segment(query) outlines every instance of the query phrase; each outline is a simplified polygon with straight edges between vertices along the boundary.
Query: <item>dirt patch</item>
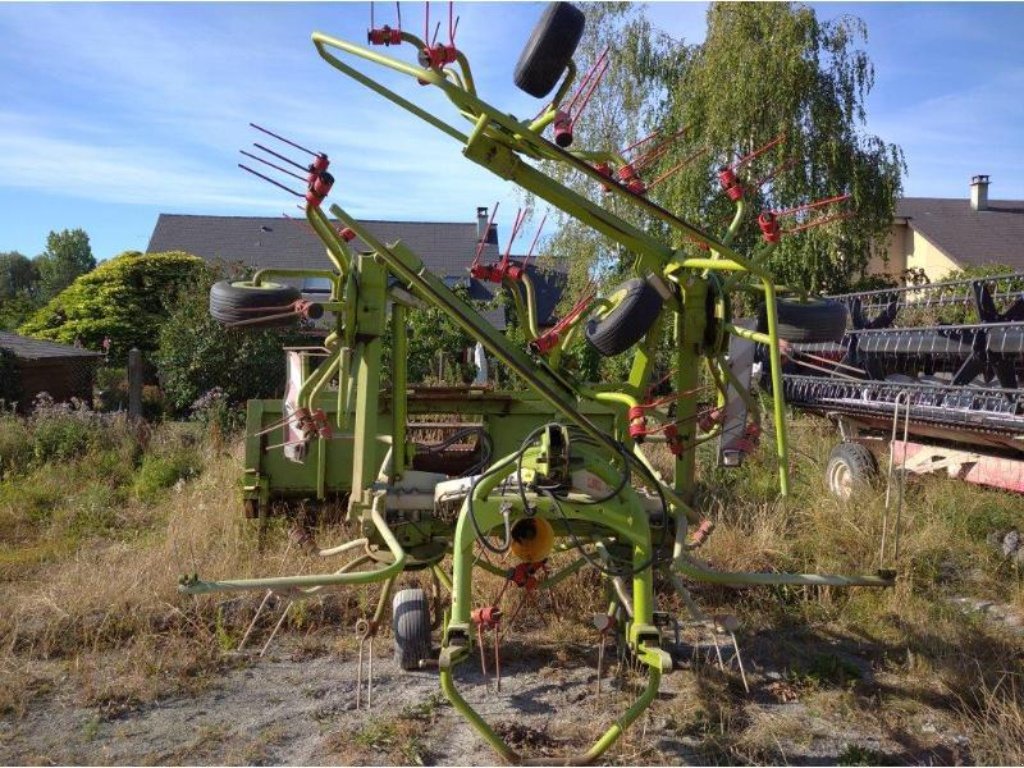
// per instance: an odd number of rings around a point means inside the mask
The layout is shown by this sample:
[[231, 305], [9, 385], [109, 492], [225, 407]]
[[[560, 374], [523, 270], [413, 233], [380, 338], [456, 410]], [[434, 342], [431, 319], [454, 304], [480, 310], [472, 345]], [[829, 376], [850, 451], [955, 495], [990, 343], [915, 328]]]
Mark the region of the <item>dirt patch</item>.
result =
[[[377, 640], [371, 708], [356, 709], [357, 663], [352, 652], [324, 647], [312, 654], [309, 644], [284, 637], [265, 657], [241, 656], [201, 692], [162, 699], [151, 704], [120, 708], [86, 707], [76, 703], [76, 692], [59, 687], [33, 701], [22, 717], [0, 720], [0, 762], [7, 764], [280, 764], [285, 765], [386, 764], [491, 765], [498, 757], [441, 695], [436, 671], [402, 672], [393, 661], [385, 639]], [[764, 762], [796, 764], [879, 764], [954, 763], [968, 757], [966, 738], [948, 729], [945, 714], [926, 705], [897, 707], [893, 716], [879, 717], [879, 704], [888, 698], [885, 675], [866, 676], [857, 672], [866, 662], [842, 646], [831, 650], [836, 662], [816, 662], [813, 648], [806, 673], [757, 653], [756, 637], [745, 659], [751, 690], [747, 695], [727, 652], [723, 674], [707, 649], [680, 648], [675, 655], [680, 668], [664, 678], [658, 700], [606, 756], [608, 763], [738, 764]], [[461, 692], [514, 748], [530, 756], [552, 756], [583, 750], [629, 705], [643, 681], [608, 669], [600, 697], [596, 695], [596, 660], [584, 649], [559, 662], [554, 648], [514, 641], [505, 647], [501, 693], [473, 661], [459, 666], [457, 677]]]

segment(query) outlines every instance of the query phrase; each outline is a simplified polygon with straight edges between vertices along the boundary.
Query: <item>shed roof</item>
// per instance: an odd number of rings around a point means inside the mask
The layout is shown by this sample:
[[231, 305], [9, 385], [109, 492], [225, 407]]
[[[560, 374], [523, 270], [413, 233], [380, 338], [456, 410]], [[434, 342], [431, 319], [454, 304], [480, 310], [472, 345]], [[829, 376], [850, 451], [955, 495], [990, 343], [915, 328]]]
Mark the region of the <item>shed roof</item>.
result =
[[0, 348], [11, 353], [17, 358], [27, 360], [39, 360], [59, 358], [74, 359], [102, 357], [100, 353], [70, 345], [27, 337], [12, 333], [0, 331]]
[[968, 199], [928, 198], [903, 198], [897, 205], [896, 216], [907, 219], [908, 226], [921, 234], [961, 267], [999, 263], [1024, 271], [1024, 201], [1006, 200], [990, 200], [986, 210], [974, 211]]

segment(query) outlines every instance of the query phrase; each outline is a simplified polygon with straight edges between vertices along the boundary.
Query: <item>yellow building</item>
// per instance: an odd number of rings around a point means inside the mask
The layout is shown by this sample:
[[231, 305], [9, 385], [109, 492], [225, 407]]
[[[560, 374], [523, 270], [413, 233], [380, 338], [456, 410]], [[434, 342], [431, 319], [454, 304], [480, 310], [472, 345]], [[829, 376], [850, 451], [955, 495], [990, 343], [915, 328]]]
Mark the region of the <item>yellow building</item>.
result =
[[898, 279], [906, 270], [921, 271], [933, 282], [940, 280], [951, 271], [979, 265], [1004, 264], [1024, 273], [1024, 201], [988, 200], [989, 175], [979, 175], [972, 178], [970, 199], [924, 198], [904, 198], [898, 202], [892, 233], [885, 256], [874, 256], [866, 270], [873, 274], [887, 274]]

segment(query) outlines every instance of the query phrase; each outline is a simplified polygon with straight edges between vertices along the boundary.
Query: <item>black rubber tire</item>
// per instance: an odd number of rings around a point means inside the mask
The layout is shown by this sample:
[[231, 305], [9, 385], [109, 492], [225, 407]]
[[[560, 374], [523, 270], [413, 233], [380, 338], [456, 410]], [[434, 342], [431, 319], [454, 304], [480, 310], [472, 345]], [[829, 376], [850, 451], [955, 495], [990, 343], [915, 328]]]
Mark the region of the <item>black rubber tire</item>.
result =
[[431, 630], [429, 602], [425, 592], [421, 588], [402, 589], [394, 595], [392, 603], [393, 613], [392, 625], [396, 660], [404, 671], [418, 670], [420, 661], [431, 657]]
[[520, 56], [514, 72], [514, 81], [517, 87], [536, 98], [542, 98], [548, 95], [563, 75], [576, 49], [584, 30], [586, 16], [569, 2], [553, 2], [548, 5], [535, 27]]
[[610, 357], [621, 353], [630, 348], [645, 335], [657, 319], [662, 309], [664, 299], [650, 283], [640, 278], [634, 278], [619, 286], [615, 292], [625, 290], [625, 294], [621, 301], [606, 315], [599, 319], [592, 319], [587, 322], [585, 333], [587, 341], [603, 356]]
[[869, 449], [859, 443], [849, 442], [841, 442], [831, 452], [825, 473], [826, 486], [832, 495], [842, 500], [849, 500], [857, 489], [871, 485], [878, 478], [878, 467], [876, 459]]
[[[845, 335], [848, 315], [846, 304], [830, 299], [811, 299], [805, 302], [787, 299], [778, 299], [776, 303], [777, 309], [778, 334], [781, 339], [791, 343], [809, 343], [830, 342], [839, 343]], [[767, 333], [767, 315], [763, 303], [759, 311], [757, 328], [759, 332]]]
[[[298, 289], [288, 286], [266, 282], [256, 287], [249, 281], [223, 281], [216, 282], [210, 289], [209, 308], [212, 317], [222, 323], [228, 324], [259, 319], [262, 314], [273, 315], [283, 312], [282, 308], [302, 298]], [[286, 317], [252, 324], [261, 327], [287, 326], [295, 324], [299, 318], [298, 314]]]

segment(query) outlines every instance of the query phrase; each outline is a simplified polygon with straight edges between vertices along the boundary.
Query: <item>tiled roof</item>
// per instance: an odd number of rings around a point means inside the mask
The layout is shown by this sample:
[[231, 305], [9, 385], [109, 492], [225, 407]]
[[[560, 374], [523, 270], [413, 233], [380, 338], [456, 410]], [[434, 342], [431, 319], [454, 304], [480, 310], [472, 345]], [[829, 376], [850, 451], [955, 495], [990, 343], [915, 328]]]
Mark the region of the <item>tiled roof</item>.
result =
[[[252, 267], [330, 268], [323, 245], [303, 218], [290, 220], [286, 218], [160, 214], [147, 249], [150, 253], [181, 250], [197, 255], [209, 261], [221, 260], [227, 263], [241, 263]], [[411, 247], [431, 270], [442, 275], [465, 274], [476, 248], [477, 238], [477, 223], [399, 222], [364, 220], [363, 224], [379, 239], [387, 243], [401, 240]], [[351, 243], [355, 251], [369, 250], [358, 238]], [[487, 249], [493, 254], [497, 249], [491, 244]]]
[[0, 348], [11, 353], [19, 359], [34, 360], [57, 358], [84, 358], [101, 357], [99, 353], [69, 345], [22, 336], [6, 332], [0, 332]]
[[973, 211], [967, 199], [925, 198], [903, 198], [897, 205], [896, 216], [906, 218], [909, 226], [926, 238], [961, 267], [999, 263], [1024, 271], [1024, 201], [990, 200], [986, 211]]
[[[323, 244], [303, 219], [289, 220], [283, 218], [160, 214], [147, 249], [149, 253], [179, 250], [197, 255], [211, 262], [240, 263], [250, 267], [330, 268]], [[431, 271], [445, 278], [469, 279], [468, 271], [477, 247], [477, 223], [402, 222], [363, 220], [363, 224], [379, 239], [388, 244], [400, 239], [413, 250]], [[565, 284], [565, 275], [559, 272], [540, 272], [531, 264], [527, 268], [537, 287], [539, 316], [541, 324], [548, 324]], [[497, 286], [471, 280], [470, 291], [472, 298], [486, 298], [482, 291], [492, 296]], [[488, 242], [481, 258], [486, 263], [492, 263], [499, 258], [497, 245]], [[489, 320], [499, 328], [505, 327], [500, 309], [486, 312]], [[358, 238], [351, 243], [355, 251], [365, 251], [369, 248]]]

